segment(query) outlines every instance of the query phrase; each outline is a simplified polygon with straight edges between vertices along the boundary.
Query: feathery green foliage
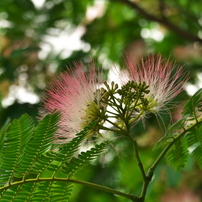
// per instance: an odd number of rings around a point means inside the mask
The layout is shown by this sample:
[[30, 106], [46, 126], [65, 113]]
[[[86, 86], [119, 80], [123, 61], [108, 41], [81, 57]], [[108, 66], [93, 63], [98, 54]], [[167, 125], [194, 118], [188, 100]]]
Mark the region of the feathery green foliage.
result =
[[202, 169], [202, 124], [201, 124], [199, 125], [198, 125], [190, 130], [188, 134], [187, 132], [187, 139], [188, 145], [190, 149], [192, 155], [194, 159], [201, 169]]
[[171, 147], [167, 154], [167, 162], [174, 168], [178, 170], [186, 165], [188, 157], [190, 151], [194, 159], [201, 169], [202, 167], [202, 159], [201, 155], [202, 149], [202, 108], [201, 110], [202, 104], [202, 89], [200, 89], [185, 103], [182, 114], [182, 118], [178, 121], [169, 127], [166, 133], [163, 138], [159, 141], [157, 145], [171, 145]]
[[89, 150], [85, 152], [81, 152], [83, 153], [79, 154], [78, 158], [72, 158], [72, 160], [64, 165], [62, 168], [62, 173], [67, 174], [68, 174], [68, 178], [69, 178], [78, 171], [88, 164], [90, 160], [91, 160], [103, 151], [103, 150], [108, 144], [108, 142], [107, 141], [100, 144], [98, 144], [90, 150]]
[[170, 165], [177, 170], [179, 170], [185, 166], [189, 156], [188, 149], [186, 143], [187, 142], [182, 139], [184, 138], [179, 138], [181, 139], [177, 139], [169, 150], [166, 155], [166, 159], [169, 164]]
[[15, 175], [16, 169], [17, 169], [19, 165], [17, 164], [20, 162], [25, 149], [26, 143], [30, 140], [33, 128], [33, 122], [30, 117], [26, 116], [28, 115], [23, 115], [20, 119], [16, 120], [14, 120], [12, 124], [8, 127], [7, 126], [7, 130], [3, 129], [4, 130], [4, 134], [2, 134], [3, 139], [2, 140], [3, 144], [5, 145], [1, 145], [1, 149], [0, 170], [1, 168], [0, 175], [1, 175], [0, 182], [5, 183], [10, 183], [12, 182]]
[[58, 128], [58, 123], [61, 114], [57, 113], [46, 115], [35, 127], [33, 121], [28, 115], [24, 115], [19, 119], [15, 120], [11, 123], [7, 122], [0, 132], [0, 141], [1, 147], [0, 160], [0, 180], [1, 184], [0, 191], [0, 201], [27, 201], [38, 202], [36, 201], [53, 202], [65, 202], [69, 200], [73, 186], [68, 178], [86, 165], [106, 147], [108, 143], [106, 142], [96, 145], [88, 151], [83, 152], [76, 157], [75, 156], [79, 151], [80, 146], [88, 134], [92, 124], [76, 135], [70, 142], [62, 144], [56, 144], [58, 148], [51, 149], [54, 143], [54, 139]]

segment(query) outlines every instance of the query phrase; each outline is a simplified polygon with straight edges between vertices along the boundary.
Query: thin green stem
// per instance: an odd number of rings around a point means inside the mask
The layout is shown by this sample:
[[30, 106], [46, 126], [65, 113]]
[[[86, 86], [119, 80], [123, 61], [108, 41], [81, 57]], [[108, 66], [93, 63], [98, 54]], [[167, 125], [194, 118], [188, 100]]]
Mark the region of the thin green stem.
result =
[[[125, 130], [124, 130], [116, 124], [111, 121], [107, 119], [105, 120], [108, 122], [116, 128], [120, 130], [122, 134], [123, 133], [124, 133]], [[117, 129], [117, 131], [118, 131], [118, 130]]]
[[65, 178], [37, 178], [33, 179], [25, 179], [21, 181], [15, 182], [8, 185], [0, 188], [0, 192], [1, 191], [8, 189], [12, 187], [21, 185], [27, 183], [41, 182], [48, 181], [52, 182], [55, 181], [60, 181], [73, 183], [83, 185], [97, 189], [103, 191], [111, 193], [117, 195], [122, 196], [131, 200], [134, 202], [140, 202], [140, 200], [137, 196], [121, 192], [121, 191], [114, 190], [114, 189], [103, 186], [96, 184], [84, 181], [77, 180]]
[[137, 141], [133, 139], [131, 135], [129, 135], [127, 136], [132, 143], [134, 147], [134, 153], [137, 160], [138, 164], [139, 167], [144, 181], [147, 181], [147, 179], [145, 171], [141, 160], [139, 154], [138, 150]]
[[116, 112], [117, 111], [118, 114], [122, 114], [122, 108], [121, 104], [119, 105], [116, 103], [119, 102], [115, 96], [113, 95], [112, 94], [111, 98], [113, 102], [108, 102], [109, 106], [113, 108]]
[[125, 121], [127, 136], [128, 140], [129, 139], [132, 144], [134, 148], [134, 152], [138, 165], [139, 168], [143, 178], [143, 186], [140, 198], [139, 198], [141, 202], [145, 201], [143, 196], [145, 196], [148, 184], [149, 184], [149, 181], [144, 168], [141, 160], [139, 154], [137, 142], [135, 139], [134, 140], [130, 134], [130, 124], [126, 119]]
[[170, 148], [179, 137], [177, 138], [166, 147], [165, 148], [160, 154], [157, 158], [153, 164], [148, 170], [147, 174], [146, 175], [146, 179], [143, 184], [140, 199], [141, 197], [142, 201], [144, 201], [146, 194], [148, 186], [153, 176], [154, 171], [157, 166], [162, 159], [163, 159], [165, 155], [168, 151]]
[[197, 121], [196, 124], [195, 124], [189, 128], [185, 130], [176, 138], [166, 146], [156, 159], [152, 165], [148, 170], [146, 177], [147, 178], [147, 182], [143, 184], [142, 191], [140, 198], [141, 198], [143, 202], [146, 195], [146, 192], [149, 184], [153, 176], [153, 174], [156, 168], [160, 162], [165, 156], [166, 154], [174, 143], [183, 136], [190, 130], [195, 127], [197, 127], [195, 126], [199, 124], [202, 123]]
[[106, 126], [99, 125], [99, 127], [101, 130], [112, 131], [112, 132], [120, 134], [125, 135], [125, 131], [123, 130], [114, 129], [105, 127]]
[[130, 134], [127, 136], [132, 143], [134, 148], [134, 152], [138, 165], [139, 168], [143, 178], [143, 184], [141, 194], [139, 198], [141, 202], [145, 202], [144, 201], [145, 198], [148, 185], [149, 184], [151, 179], [147, 176], [141, 160], [139, 154], [138, 148], [137, 141], [133, 139], [131, 135]]
[[113, 118], [117, 117], [118, 114], [110, 111], [108, 110], [105, 111], [110, 114], [112, 115], [110, 116], [108, 114], [108, 117], [114, 117]]

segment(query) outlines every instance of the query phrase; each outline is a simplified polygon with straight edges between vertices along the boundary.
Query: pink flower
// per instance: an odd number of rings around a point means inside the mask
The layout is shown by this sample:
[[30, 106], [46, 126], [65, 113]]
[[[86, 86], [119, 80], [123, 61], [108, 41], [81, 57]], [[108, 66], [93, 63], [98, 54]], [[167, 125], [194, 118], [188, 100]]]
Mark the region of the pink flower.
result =
[[145, 96], [148, 101], [148, 105], [146, 109], [145, 108], [146, 112], [151, 112], [156, 113], [160, 111], [161, 109], [165, 108], [166, 103], [167, 104], [183, 90], [183, 87], [189, 77], [189, 74], [183, 70], [183, 66], [178, 68], [168, 60], [167, 61], [162, 59], [161, 55], [155, 56], [150, 56], [146, 61], [142, 60], [141, 66], [134, 65], [130, 60], [129, 56], [127, 62], [129, 73], [129, 80], [133, 80], [137, 83], [145, 82], [148, 87], [149, 93]]
[[[52, 82], [47, 90], [47, 94], [44, 103], [44, 107], [47, 113], [52, 112], [56, 110], [61, 112], [61, 120], [59, 124], [61, 129], [66, 131], [70, 134], [74, 134], [80, 131], [90, 123], [96, 120], [97, 121], [101, 122], [104, 108], [100, 105], [101, 94], [98, 90], [98, 85], [99, 79], [96, 74], [94, 67], [91, 67], [88, 74], [85, 73], [84, 66], [80, 63], [75, 63], [74, 68], [66, 72], [60, 74], [58, 78]], [[97, 130], [94, 128], [95, 134]]]

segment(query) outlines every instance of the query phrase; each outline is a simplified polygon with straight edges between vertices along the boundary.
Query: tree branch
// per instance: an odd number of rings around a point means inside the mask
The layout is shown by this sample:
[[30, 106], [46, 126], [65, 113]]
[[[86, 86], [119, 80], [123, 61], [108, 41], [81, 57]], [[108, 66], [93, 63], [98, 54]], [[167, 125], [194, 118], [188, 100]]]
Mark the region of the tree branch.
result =
[[144, 17], [149, 20], [157, 22], [165, 26], [170, 29], [177, 34], [184, 37], [185, 38], [190, 41], [195, 42], [201, 42], [202, 44], [202, 38], [201, 40], [198, 36], [191, 33], [187, 31], [182, 29], [176, 25], [172, 23], [166, 18], [164, 16], [159, 18], [147, 12], [136, 3], [129, 0], [110, 0], [116, 2], [120, 2], [126, 5], [127, 5], [133, 9], [137, 11]]
[[100, 185], [84, 181], [77, 180], [73, 179], [63, 178], [35, 178], [33, 179], [25, 179], [21, 181], [17, 181], [2, 187], [0, 187], [0, 191], [7, 190], [12, 187], [17, 186], [18, 186], [22, 185], [26, 183], [43, 182], [52, 182], [56, 181], [65, 182], [73, 183], [83, 185], [97, 189], [103, 191], [111, 193], [117, 195], [122, 196], [131, 200], [134, 202], [140, 202], [141, 200], [141, 199], [134, 195], [129, 194], [119, 191]]

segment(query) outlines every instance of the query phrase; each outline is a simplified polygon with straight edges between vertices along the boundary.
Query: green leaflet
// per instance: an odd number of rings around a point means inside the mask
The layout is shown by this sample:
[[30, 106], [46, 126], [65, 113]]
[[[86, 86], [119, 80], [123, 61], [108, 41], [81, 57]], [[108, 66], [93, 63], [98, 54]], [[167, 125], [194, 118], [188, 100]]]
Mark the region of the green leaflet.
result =
[[58, 112], [54, 114], [48, 115], [44, 117], [42, 121], [39, 122], [32, 134], [32, 136], [30, 140], [26, 145], [24, 149], [24, 152], [23, 157], [18, 164], [18, 166], [16, 170], [16, 177], [24, 176], [25, 177], [30, 173], [40, 157], [44, 151], [46, 151], [50, 146], [51, 145], [54, 138], [54, 135], [57, 129], [58, 129], [57, 124], [60, 118]]
[[169, 164], [174, 168], [178, 170], [186, 165], [187, 160], [189, 154], [191, 153], [187, 151], [190, 150], [193, 157], [197, 164], [202, 168], [202, 159], [201, 155], [202, 149], [202, 89], [199, 89], [184, 105], [182, 114], [182, 118], [168, 128], [167, 132], [165, 134], [157, 144], [156, 146], [171, 146], [167, 154], [166, 158]]
[[169, 150], [166, 155], [166, 159], [169, 165], [170, 165], [175, 169], [179, 171], [182, 168], [184, 168], [187, 162], [189, 155], [188, 148], [185, 141], [184, 142], [183, 138], [181, 138], [175, 141], [175, 142]]
[[77, 136], [70, 141], [70, 142], [63, 144], [60, 145], [58, 151], [59, 152], [55, 152], [49, 151], [44, 154], [42, 154], [40, 158], [35, 165], [33, 169], [33, 172], [39, 175], [43, 175], [46, 171], [51, 171], [53, 176], [55, 175], [60, 168], [61, 167], [62, 167], [64, 163], [68, 162], [74, 155], [78, 150], [81, 144], [88, 134], [89, 130], [89, 128], [88, 127], [76, 135]]
[[49, 181], [41, 181], [43, 182], [25, 183], [20, 184], [17, 186], [9, 187], [9, 188], [1, 198], [1, 201], [6, 201], [6, 200], [18, 202], [36, 202], [38, 201], [43, 202], [41, 201], [48, 202], [58, 201], [61, 202], [67, 202], [70, 197], [72, 189], [72, 185], [71, 184], [67, 182]]
[[[1, 146], [1, 152], [0, 157], [1, 155], [0, 164], [0, 174], [2, 177], [0, 178], [0, 182], [6, 183], [6, 182], [10, 183], [12, 181], [18, 166], [18, 163], [21, 159], [25, 146], [29, 140], [30, 139], [33, 128], [33, 122], [31, 118], [29, 116], [25, 114], [20, 119], [16, 120], [15, 119], [9, 127], [8, 127], [7, 123], [4, 128], [3, 126], [2, 132], [4, 132], [1, 137], [4, 137], [1, 143], [5, 142]], [[7, 130], [5, 130], [5, 127], [7, 127]]]
[[72, 158], [72, 160], [64, 165], [62, 168], [61, 172], [68, 175], [68, 179], [69, 178], [84, 167], [93, 159], [104, 150], [109, 143], [107, 141], [100, 144], [94, 145], [96, 146], [87, 151], [80, 154], [79, 154], [78, 158]]
[[199, 125], [198, 125], [190, 130], [188, 134], [187, 132], [186, 138], [187, 137], [188, 146], [189, 146], [191, 153], [194, 159], [201, 169], [202, 169], [202, 154], [201, 156], [202, 152], [202, 124], [201, 124]]
[[180, 135], [181, 135], [182, 131], [183, 132], [185, 131], [183, 130], [185, 126], [186, 120], [185, 118], [182, 118], [176, 122], [169, 127], [163, 137], [159, 140], [155, 146], [156, 147], [162, 146], [162, 145], [164, 146], [173, 141]]
[[183, 112], [182, 113], [183, 117], [189, 117], [189, 119], [197, 119], [201, 116], [202, 112], [202, 88], [198, 90], [185, 104], [183, 108]]
[[35, 190], [30, 198], [30, 200], [34, 202], [37, 201], [44, 201], [44, 202], [48, 201], [52, 202], [53, 201], [68, 201], [68, 200], [70, 197], [72, 189], [72, 185], [70, 183], [66, 182], [49, 181], [46, 181], [42, 182], [36, 183], [37, 185], [35, 188]]
[[108, 143], [107, 142], [97, 145], [89, 151], [83, 152], [76, 159], [75, 155], [78, 151], [82, 143], [88, 135], [89, 130], [93, 127], [93, 123], [75, 136], [70, 142], [64, 144], [60, 144], [52, 152], [51, 147], [58, 128], [57, 124], [60, 119], [59, 112], [45, 116], [35, 127], [33, 124], [33, 120], [27, 115], [23, 115], [20, 119], [15, 120], [11, 123], [7, 122], [4, 127], [0, 131], [0, 142], [1, 146], [0, 151], [0, 157], [1, 161], [0, 168], [0, 201], [31, 202], [43, 201], [46, 202], [67, 202], [70, 198], [73, 186], [68, 177], [71, 176], [86, 165], [106, 147]]
[[[0, 156], [1, 154], [2, 156], [2, 151], [4, 147], [4, 142], [6, 137], [6, 133], [8, 129], [9, 125], [10, 127], [10, 122], [8, 119], [2, 128], [1, 127], [0, 134]], [[0, 157], [1, 160], [1, 156]]]

